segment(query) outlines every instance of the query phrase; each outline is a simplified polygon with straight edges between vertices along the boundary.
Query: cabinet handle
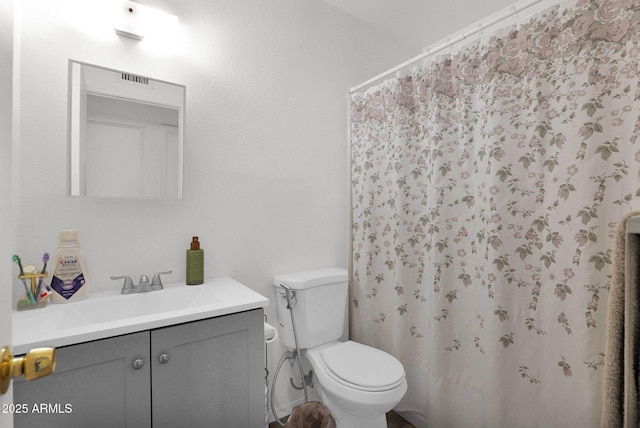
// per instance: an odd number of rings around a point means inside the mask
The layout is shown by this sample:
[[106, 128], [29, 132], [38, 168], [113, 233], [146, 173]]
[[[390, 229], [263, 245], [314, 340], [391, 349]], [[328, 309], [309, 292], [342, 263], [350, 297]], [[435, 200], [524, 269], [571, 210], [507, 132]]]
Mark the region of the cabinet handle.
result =
[[138, 358], [139, 359], [134, 360], [132, 364], [132, 367], [137, 370], [141, 369], [144, 365], [144, 361], [142, 359]]
[[160, 364], [165, 364], [170, 361], [170, 357], [168, 354], [164, 353], [160, 355], [159, 354], [158, 360]]

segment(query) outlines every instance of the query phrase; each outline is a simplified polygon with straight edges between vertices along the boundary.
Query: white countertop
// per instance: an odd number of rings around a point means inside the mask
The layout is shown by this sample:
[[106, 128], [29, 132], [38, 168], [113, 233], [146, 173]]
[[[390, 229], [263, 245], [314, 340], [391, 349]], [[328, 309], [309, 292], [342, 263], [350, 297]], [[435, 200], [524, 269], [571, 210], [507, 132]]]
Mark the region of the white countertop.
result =
[[229, 277], [207, 279], [203, 285], [189, 286], [183, 283], [165, 285], [163, 290], [125, 295], [120, 294], [120, 289], [94, 293], [90, 290], [85, 299], [76, 302], [64, 304], [50, 304], [44, 308], [13, 312], [13, 354], [18, 355], [23, 354], [36, 347], [59, 347], [187, 322], [230, 314], [268, 306], [268, 299]]

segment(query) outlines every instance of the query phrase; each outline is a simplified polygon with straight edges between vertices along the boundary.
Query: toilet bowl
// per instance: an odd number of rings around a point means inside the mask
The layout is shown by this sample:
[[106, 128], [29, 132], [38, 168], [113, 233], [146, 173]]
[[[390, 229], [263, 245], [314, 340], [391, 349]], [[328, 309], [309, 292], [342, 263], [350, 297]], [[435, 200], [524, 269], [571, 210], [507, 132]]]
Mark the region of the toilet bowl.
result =
[[377, 349], [351, 341], [329, 343], [328, 344], [306, 350], [306, 356], [313, 368], [315, 385], [318, 390], [321, 400], [334, 416], [338, 428], [386, 428], [386, 413], [396, 406], [407, 390], [407, 384], [404, 370], [400, 362], [391, 355]]
[[279, 336], [283, 344], [289, 348], [299, 348], [312, 366], [314, 375], [314, 388], [318, 389], [320, 399], [333, 415], [338, 428], [386, 428], [386, 412], [396, 406], [407, 390], [407, 383], [403, 366], [395, 357], [381, 350], [352, 341], [340, 341], [347, 321], [348, 277], [346, 270], [339, 268], [329, 268], [275, 276], [272, 284], [276, 287]]

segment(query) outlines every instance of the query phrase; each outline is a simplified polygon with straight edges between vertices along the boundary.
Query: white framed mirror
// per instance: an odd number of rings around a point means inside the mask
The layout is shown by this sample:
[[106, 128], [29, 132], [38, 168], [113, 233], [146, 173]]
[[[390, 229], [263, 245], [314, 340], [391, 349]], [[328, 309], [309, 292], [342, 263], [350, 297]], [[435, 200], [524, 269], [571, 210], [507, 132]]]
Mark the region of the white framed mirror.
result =
[[68, 195], [77, 197], [148, 199], [182, 199], [183, 147], [185, 96], [186, 86], [166, 82], [130, 73], [69, 60], [69, 172]]

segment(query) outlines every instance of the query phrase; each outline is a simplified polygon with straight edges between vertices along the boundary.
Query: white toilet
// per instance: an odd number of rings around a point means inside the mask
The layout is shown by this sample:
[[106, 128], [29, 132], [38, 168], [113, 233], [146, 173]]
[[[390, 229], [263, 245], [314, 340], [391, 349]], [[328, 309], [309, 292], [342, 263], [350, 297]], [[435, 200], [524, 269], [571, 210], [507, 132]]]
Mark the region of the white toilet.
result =
[[338, 341], [343, 334], [347, 321], [348, 283], [348, 272], [340, 268], [328, 268], [274, 276], [273, 284], [276, 289], [279, 324], [279, 339], [287, 348], [296, 349], [290, 311], [287, 307], [287, 300], [284, 285], [291, 288], [293, 296], [293, 313], [299, 350], [311, 363], [314, 375], [314, 386], [318, 391], [321, 400], [334, 416], [338, 428], [386, 428], [386, 415], [400, 400], [408, 389], [403, 366], [395, 357], [383, 351], [351, 341], [342, 342]]

